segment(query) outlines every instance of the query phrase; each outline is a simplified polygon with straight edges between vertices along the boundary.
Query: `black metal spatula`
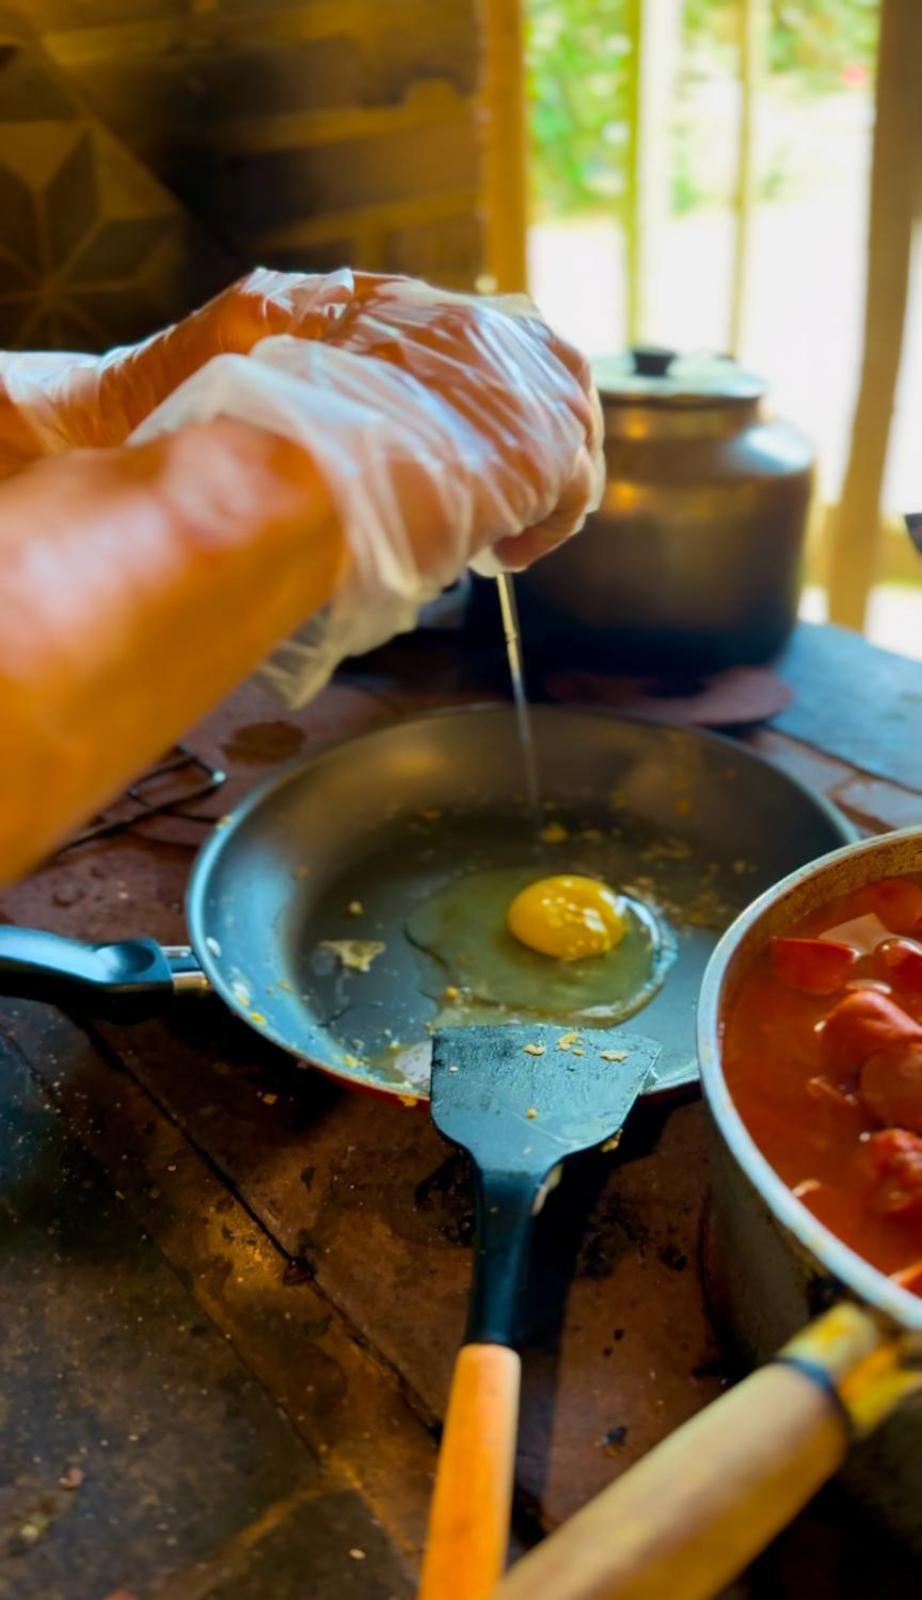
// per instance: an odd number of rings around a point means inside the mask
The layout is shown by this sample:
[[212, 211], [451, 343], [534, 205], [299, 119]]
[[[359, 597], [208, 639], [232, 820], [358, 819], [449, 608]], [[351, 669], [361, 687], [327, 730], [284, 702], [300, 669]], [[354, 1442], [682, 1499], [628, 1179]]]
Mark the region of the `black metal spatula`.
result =
[[419, 1600], [486, 1600], [502, 1571], [507, 1544], [517, 1425], [520, 1362], [516, 1350], [518, 1315], [532, 1222], [557, 1167], [567, 1156], [605, 1142], [618, 1132], [650, 1076], [660, 1048], [656, 1042], [627, 1030], [585, 1031], [549, 1026], [501, 1026], [446, 1029], [434, 1038], [431, 1109], [438, 1130], [469, 1153], [474, 1163], [477, 1198], [477, 1229], [468, 1328], [455, 1370], [441, 1448]]

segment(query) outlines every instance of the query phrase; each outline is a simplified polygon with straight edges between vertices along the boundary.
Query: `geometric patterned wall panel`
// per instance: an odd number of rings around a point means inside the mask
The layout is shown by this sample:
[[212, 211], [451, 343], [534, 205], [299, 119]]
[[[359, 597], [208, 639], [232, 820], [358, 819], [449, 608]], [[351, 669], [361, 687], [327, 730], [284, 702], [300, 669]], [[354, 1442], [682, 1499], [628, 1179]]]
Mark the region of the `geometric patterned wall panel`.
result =
[[254, 263], [321, 270], [346, 263], [425, 276], [455, 287], [471, 287], [482, 267], [476, 0], [108, 0], [9, 0], [0, 13], [0, 347], [101, 348], [140, 336], [188, 309]]

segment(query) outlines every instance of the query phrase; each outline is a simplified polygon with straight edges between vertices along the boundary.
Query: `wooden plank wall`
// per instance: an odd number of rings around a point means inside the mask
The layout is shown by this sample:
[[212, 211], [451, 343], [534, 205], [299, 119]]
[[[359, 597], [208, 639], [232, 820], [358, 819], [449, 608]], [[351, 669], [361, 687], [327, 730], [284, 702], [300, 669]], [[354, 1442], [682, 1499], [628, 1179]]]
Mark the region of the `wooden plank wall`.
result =
[[172, 0], [8, 0], [0, 9], [0, 346], [97, 348], [136, 336], [185, 310], [253, 263], [322, 270], [347, 263], [421, 275], [455, 287], [471, 287], [484, 267], [479, 27], [475, 0]]

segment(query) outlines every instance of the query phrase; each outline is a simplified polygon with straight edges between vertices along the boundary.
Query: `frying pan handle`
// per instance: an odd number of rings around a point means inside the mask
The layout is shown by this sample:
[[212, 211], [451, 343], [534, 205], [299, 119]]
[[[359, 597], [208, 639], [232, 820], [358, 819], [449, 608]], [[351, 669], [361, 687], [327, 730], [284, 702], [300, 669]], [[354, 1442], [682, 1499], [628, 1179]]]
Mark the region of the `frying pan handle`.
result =
[[207, 991], [208, 983], [189, 947], [163, 947], [152, 939], [140, 938], [105, 944], [89, 944], [44, 931], [9, 925], [0, 927], [0, 995], [44, 1001], [68, 1008], [87, 1010], [98, 1017], [125, 1021], [138, 1020], [156, 1015], [168, 1005], [176, 993], [186, 990]]

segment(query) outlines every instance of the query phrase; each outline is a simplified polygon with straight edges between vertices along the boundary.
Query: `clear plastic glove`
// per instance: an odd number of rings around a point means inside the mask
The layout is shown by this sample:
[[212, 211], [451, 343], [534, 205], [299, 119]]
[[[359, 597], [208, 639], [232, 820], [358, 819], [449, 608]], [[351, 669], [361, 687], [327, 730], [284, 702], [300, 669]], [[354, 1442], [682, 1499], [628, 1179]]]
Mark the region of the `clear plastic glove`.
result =
[[[191, 317], [140, 345], [105, 355], [0, 355], [0, 507], [0, 716], [6, 761], [0, 796], [0, 882], [32, 865], [198, 720], [304, 619], [322, 614], [321, 625], [283, 652], [274, 669], [277, 682], [303, 699], [341, 657], [412, 623], [420, 605], [473, 559], [495, 549], [500, 560], [520, 565], [576, 527], [598, 491], [600, 418], [583, 362], [522, 302], [468, 300], [397, 280], [338, 274], [324, 278], [255, 273]], [[146, 417], [149, 443], [125, 443]]]
[[574, 531], [601, 494], [601, 416], [584, 359], [554, 336], [525, 298], [483, 299], [443, 292], [409, 280], [343, 271], [321, 277], [256, 270], [185, 321], [137, 345], [100, 356], [47, 354], [0, 355], [0, 472], [78, 446], [99, 448], [154, 436], [204, 418], [227, 415], [285, 434], [303, 447], [329, 484], [350, 548], [348, 575], [331, 607], [276, 656], [268, 671], [288, 699], [302, 702], [321, 686], [338, 661], [413, 625], [421, 607], [472, 562], [480, 572], [523, 566]]
[[267, 671], [289, 702], [302, 703], [318, 690], [345, 656], [362, 653], [414, 625], [422, 607], [478, 557], [480, 570], [522, 566], [575, 531], [602, 493], [601, 414], [584, 359], [553, 335], [527, 300], [474, 298], [442, 292], [412, 281], [341, 273], [315, 280], [263, 273], [260, 304], [247, 320], [248, 330], [288, 318], [291, 332], [256, 340], [248, 355], [218, 355], [177, 388], [131, 436], [136, 443], [191, 424], [226, 415], [283, 434], [306, 449], [326, 479], [347, 540], [350, 563], [331, 606], [279, 650]]
[[131, 347], [118, 347], [102, 355], [52, 352], [0, 352], [0, 473], [47, 455], [78, 447], [103, 448], [124, 443], [131, 432], [179, 383], [221, 352], [247, 353], [259, 339], [284, 331], [306, 338], [322, 337], [324, 320], [336, 314], [337, 305], [351, 296], [352, 274], [348, 272], [322, 277], [257, 269], [187, 317]]

